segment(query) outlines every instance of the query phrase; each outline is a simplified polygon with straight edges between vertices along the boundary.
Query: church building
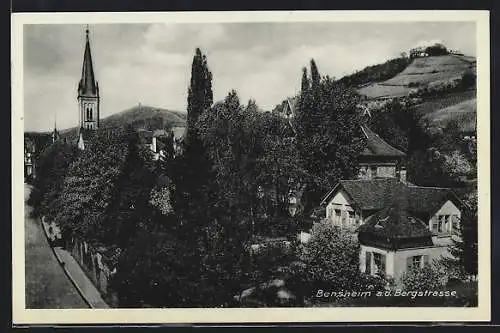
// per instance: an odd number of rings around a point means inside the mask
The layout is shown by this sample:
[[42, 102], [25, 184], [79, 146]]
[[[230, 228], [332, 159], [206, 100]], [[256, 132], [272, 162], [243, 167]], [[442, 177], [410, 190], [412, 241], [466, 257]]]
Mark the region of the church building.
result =
[[84, 141], [88, 139], [91, 134], [99, 128], [100, 110], [100, 96], [98, 83], [95, 77], [93, 66], [89, 36], [89, 30], [87, 26], [86, 33], [86, 39], [83, 62], [81, 78], [78, 85], [77, 97], [79, 112], [79, 140], [78, 144], [81, 150], [84, 148]]

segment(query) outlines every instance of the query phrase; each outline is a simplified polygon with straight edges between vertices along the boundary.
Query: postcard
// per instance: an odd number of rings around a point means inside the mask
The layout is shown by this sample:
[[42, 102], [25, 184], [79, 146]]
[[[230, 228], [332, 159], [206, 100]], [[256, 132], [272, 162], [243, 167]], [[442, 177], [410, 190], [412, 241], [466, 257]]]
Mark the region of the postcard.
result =
[[85, 324], [389, 322], [465, 322], [490, 320], [490, 165], [489, 13], [485, 11], [281, 11], [273, 12], [38, 13], [12, 14], [12, 150], [13, 324]]

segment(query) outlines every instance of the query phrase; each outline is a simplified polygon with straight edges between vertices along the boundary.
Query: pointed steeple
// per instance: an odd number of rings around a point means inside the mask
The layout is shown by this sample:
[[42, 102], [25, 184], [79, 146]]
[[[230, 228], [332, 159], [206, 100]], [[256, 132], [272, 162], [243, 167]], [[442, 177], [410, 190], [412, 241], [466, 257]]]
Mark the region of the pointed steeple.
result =
[[54, 116], [54, 129], [52, 135], [52, 137], [53, 143], [59, 139], [60, 138], [59, 134], [57, 130], [56, 119], [56, 113]]
[[99, 96], [98, 86], [94, 73], [91, 52], [89, 37], [89, 29], [87, 24], [86, 31], [86, 41], [84, 55], [81, 78], [79, 83], [78, 92], [78, 96], [88, 96], [90, 97]]

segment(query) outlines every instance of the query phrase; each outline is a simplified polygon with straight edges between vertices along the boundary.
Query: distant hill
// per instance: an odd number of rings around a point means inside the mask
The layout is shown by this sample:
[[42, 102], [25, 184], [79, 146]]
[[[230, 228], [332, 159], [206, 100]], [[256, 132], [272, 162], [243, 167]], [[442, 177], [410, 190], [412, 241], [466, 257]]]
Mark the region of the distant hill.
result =
[[476, 59], [473, 57], [454, 55], [445, 55], [443, 56], [435, 56], [415, 58], [406, 68], [391, 78], [381, 82], [372, 82], [358, 89], [359, 93], [371, 99], [401, 97], [410, 95], [410, 93], [420, 88], [428, 86], [434, 86], [447, 83], [461, 78], [466, 72], [476, 72]]
[[[172, 127], [185, 126], [186, 124], [187, 114], [182, 112], [169, 110], [145, 105], [138, 105], [129, 109], [116, 113], [104, 118], [100, 122], [100, 127], [103, 128], [115, 127], [127, 125], [131, 125], [135, 128], [143, 128], [151, 130], [162, 129], [168, 129]], [[59, 131], [63, 137], [71, 137], [77, 135], [77, 127], [72, 128]]]

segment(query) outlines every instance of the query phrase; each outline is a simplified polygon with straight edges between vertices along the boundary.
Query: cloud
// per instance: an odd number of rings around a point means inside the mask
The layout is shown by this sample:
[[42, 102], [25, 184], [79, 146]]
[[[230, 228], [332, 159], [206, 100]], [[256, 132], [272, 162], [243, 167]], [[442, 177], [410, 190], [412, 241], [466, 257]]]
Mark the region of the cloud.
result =
[[[441, 39], [447, 47], [460, 49], [467, 54], [475, 55], [475, 25], [463, 22], [363, 23], [270, 23], [147, 24], [101, 24], [90, 27], [94, 67], [101, 91], [103, 117], [127, 109], [139, 103], [183, 111], [186, 107], [187, 91], [193, 54], [196, 47], [200, 47], [207, 56], [209, 66], [213, 74], [214, 99], [223, 99], [229, 90], [236, 89], [243, 103], [253, 97], [263, 109], [270, 110], [284, 99], [297, 93], [300, 86], [301, 68], [309, 65], [310, 58], [314, 58], [322, 74], [339, 77], [371, 65], [383, 62], [420, 43]], [[27, 130], [51, 130], [55, 113], [60, 128], [75, 126], [77, 122], [76, 86], [81, 74], [85, 34], [83, 25], [32, 25], [25, 27], [24, 54], [25, 124]]]
[[442, 41], [444, 40], [437, 39], [433, 39], [431, 40], [422, 40], [417, 42], [414, 47], [425, 47], [432, 46], [437, 44], [441, 44], [445, 45], [446, 44]]

